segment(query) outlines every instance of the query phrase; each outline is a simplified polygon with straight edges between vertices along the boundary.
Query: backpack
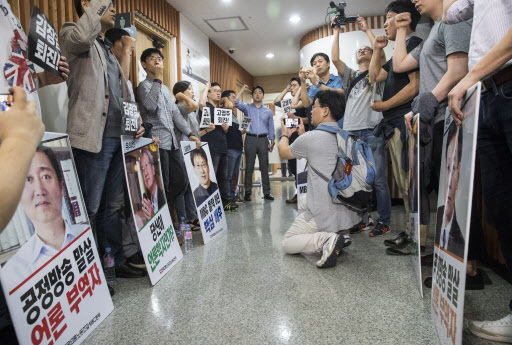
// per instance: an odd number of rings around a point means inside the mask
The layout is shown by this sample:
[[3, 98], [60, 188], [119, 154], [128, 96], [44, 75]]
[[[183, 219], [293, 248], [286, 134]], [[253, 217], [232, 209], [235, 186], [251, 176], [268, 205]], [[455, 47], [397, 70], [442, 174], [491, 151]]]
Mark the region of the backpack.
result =
[[309, 165], [315, 173], [328, 183], [328, 191], [333, 203], [341, 204], [355, 212], [361, 213], [366, 212], [369, 206], [373, 190], [373, 185], [376, 173], [375, 164], [372, 152], [368, 144], [361, 140], [350, 132], [338, 128], [321, 125], [315, 129], [333, 133], [337, 138], [337, 142], [338, 150], [336, 167], [330, 178], [327, 177], [310, 164]]

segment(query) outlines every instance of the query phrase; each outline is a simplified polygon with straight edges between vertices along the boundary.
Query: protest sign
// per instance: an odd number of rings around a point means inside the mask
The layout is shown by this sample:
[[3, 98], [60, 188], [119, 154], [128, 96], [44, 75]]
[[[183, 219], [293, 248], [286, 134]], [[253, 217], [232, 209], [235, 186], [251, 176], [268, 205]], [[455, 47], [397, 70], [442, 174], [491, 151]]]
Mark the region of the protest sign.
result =
[[67, 134], [46, 133], [37, 149], [30, 166], [18, 210], [21, 214], [8, 228], [26, 228], [31, 235], [25, 242], [19, 241], [20, 248], [5, 264], [0, 270], [0, 279], [13, 322], [19, 344], [54, 344], [81, 343], [112, 311], [113, 307], [93, 234], [87, 217]]
[[45, 16], [37, 6], [34, 6], [32, 12], [28, 40], [28, 59], [36, 64], [45, 70], [50, 72], [60, 77], [59, 67], [60, 55], [60, 48], [56, 31], [50, 23], [49, 19]]
[[232, 126], [233, 116], [232, 111], [231, 109], [215, 108], [214, 113], [214, 124], [217, 125], [221, 125], [222, 123], [226, 123], [230, 126]]
[[140, 113], [138, 103], [126, 100], [122, 100], [122, 128], [121, 135], [135, 135], [140, 125]]
[[152, 139], [142, 138], [136, 141], [132, 137], [122, 136], [122, 146], [126, 177], [132, 212], [143, 256], [152, 285], [156, 284], [171, 268], [181, 260], [183, 256], [175, 233], [165, 195], [160, 166], [160, 160], [158, 146], [152, 143]]
[[250, 124], [252, 120], [250, 117], [244, 116], [242, 120], [239, 128], [240, 130], [241, 131], [245, 129], [249, 132]]
[[194, 142], [181, 142], [182, 150], [183, 155], [189, 180], [192, 188], [198, 216], [200, 222], [203, 239], [203, 243], [206, 244], [219, 235], [227, 230], [227, 225], [222, 202], [212, 161], [208, 144], [203, 142], [198, 150]]
[[199, 128], [207, 128], [210, 126], [211, 122], [211, 117], [210, 108], [208, 107], [204, 107], [202, 111], [201, 119]]
[[423, 286], [421, 268], [420, 232], [419, 215], [419, 152], [418, 137], [420, 122], [418, 119], [418, 115], [416, 115], [413, 120], [413, 132], [409, 134], [408, 148], [409, 168], [409, 182], [408, 193], [409, 215], [409, 222], [410, 232], [409, 236], [411, 243], [411, 262], [419, 290], [420, 295], [423, 299]]
[[281, 102], [281, 106], [285, 114], [288, 114], [288, 112], [295, 113], [296, 111], [295, 109], [291, 108], [291, 104], [292, 100], [290, 99], [283, 99]]
[[[307, 168], [308, 170], [307, 160], [303, 158], [304, 159], [297, 159], [297, 200], [300, 200], [307, 197]], [[300, 210], [302, 205], [305, 205], [305, 203], [297, 202], [297, 205]]]
[[436, 331], [440, 344], [462, 344], [466, 270], [472, 200], [479, 109], [481, 89], [480, 82], [468, 90], [461, 103], [461, 110], [464, 114], [461, 128], [457, 126], [448, 111], [446, 112], [443, 145], [438, 203], [432, 282], [432, 313]]

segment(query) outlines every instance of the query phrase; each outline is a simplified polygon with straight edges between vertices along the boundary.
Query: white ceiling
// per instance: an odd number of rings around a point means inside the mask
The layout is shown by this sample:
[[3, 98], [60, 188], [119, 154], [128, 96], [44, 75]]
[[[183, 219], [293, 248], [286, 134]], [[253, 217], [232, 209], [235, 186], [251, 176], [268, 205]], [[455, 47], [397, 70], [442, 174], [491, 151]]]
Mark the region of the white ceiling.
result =
[[[231, 56], [253, 76], [260, 76], [293, 73], [299, 69], [299, 54], [300, 40], [307, 32], [324, 24], [329, 0], [231, 0], [227, 3], [222, 0], [167, 0], [172, 5], [226, 52], [231, 48], [235, 48], [235, 53]], [[366, 16], [383, 15], [385, 7], [391, 0], [347, 0], [346, 14]], [[231, 17], [241, 17], [249, 30], [230, 32], [215, 32], [204, 20]], [[289, 21], [290, 15], [298, 15], [303, 19], [295, 25]], [[270, 60], [264, 57], [270, 51], [276, 56]]]

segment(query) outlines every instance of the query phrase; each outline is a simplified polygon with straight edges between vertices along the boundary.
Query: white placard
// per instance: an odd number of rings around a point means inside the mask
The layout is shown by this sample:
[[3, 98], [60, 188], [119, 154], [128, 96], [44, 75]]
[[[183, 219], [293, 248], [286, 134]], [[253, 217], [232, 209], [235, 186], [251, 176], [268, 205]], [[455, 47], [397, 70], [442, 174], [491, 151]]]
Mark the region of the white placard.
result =
[[211, 119], [210, 108], [208, 107], [204, 107], [202, 111], [202, 113], [200, 125], [199, 127], [202, 128], [207, 128], [209, 127], [211, 123]]
[[135, 142], [131, 136], [122, 136], [122, 146], [125, 171], [134, 223], [137, 229], [137, 233], [146, 266], [152, 285], [154, 285], [178, 263], [183, 257], [173, 226], [164, 191], [158, 146], [153, 144], [151, 139], [141, 138]]
[[198, 218], [200, 222], [201, 230], [203, 238], [203, 243], [206, 244], [212, 240], [219, 237], [219, 235], [227, 230], [227, 225], [223, 206], [211, 157], [209, 147], [207, 143], [203, 143], [198, 150], [193, 142], [181, 142], [184, 159], [196, 206]]
[[288, 112], [295, 113], [296, 111], [295, 109], [291, 108], [291, 105], [292, 99], [283, 99], [281, 102], [281, 106], [286, 116]]
[[410, 211], [409, 216], [410, 235], [412, 255], [411, 256], [411, 262], [415, 276], [420, 295], [423, 299], [423, 285], [421, 267], [420, 231], [419, 212], [419, 202], [420, 198], [419, 191], [419, 156], [418, 133], [420, 133], [420, 121], [418, 121], [418, 114], [413, 119], [413, 128], [416, 127], [416, 132], [412, 134], [409, 134], [409, 150], [408, 154], [409, 162], [409, 194], [408, 202]]
[[248, 131], [249, 131], [250, 126], [252, 119], [250, 117], [244, 116], [242, 120], [239, 128], [240, 130], [241, 131], [245, 129]]
[[[306, 196], [307, 194], [307, 173], [308, 167], [307, 160], [305, 159], [298, 159], [296, 160], [297, 168], [297, 200], [301, 200], [301, 198]], [[301, 204], [302, 203], [298, 202], [297, 201], [297, 205], [300, 210]]]
[[[468, 90], [462, 101], [463, 122], [461, 127], [456, 126], [456, 122], [451, 122], [444, 133], [438, 202], [433, 271], [432, 276], [432, 314], [436, 331], [440, 344], [447, 345], [462, 344], [467, 257], [470, 231], [470, 224], [475, 164], [476, 146], [481, 87], [480, 82]], [[445, 119], [451, 116], [447, 110]]]
[[233, 114], [231, 109], [215, 108], [214, 113], [214, 124], [217, 125], [221, 125], [222, 123], [226, 123], [230, 126], [232, 126], [232, 120]]
[[[67, 134], [53, 133], [46, 133], [33, 158], [27, 177], [19, 208], [23, 220], [34, 233], [30, 237], [7, 262], [0, 270], [0, 279], [16, 332], [19, 344], [50, 343], [57, 344], [80, 343], [114, 310], [92, 231], [86, 214], [82, 213], [85, 207], [80, 188], [77, 182], [77, 175]], [[56, 239], [57, 243], [47, 243], [42, 240], [50, 238]], [[9, 226], [20, 227], [20, 221]], [[35, 193], [43, 188], [46, 193]], [[44, 226], [51, 221], [52, 227]]]

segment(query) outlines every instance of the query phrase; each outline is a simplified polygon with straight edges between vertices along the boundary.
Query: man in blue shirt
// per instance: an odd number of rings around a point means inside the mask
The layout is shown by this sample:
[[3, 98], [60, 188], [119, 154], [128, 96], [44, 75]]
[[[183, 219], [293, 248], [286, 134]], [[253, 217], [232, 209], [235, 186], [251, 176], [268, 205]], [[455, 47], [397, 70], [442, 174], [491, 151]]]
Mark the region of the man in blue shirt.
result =
[[268, 163], [269, 165], [268, 151], [272, 152], [275, 138], [273, 114], [271, 110], [263, 105], [264, 89], [260, 86], [255, 86], [252, 91], [253, 104], [244, 103], [239, 100], [243, 93], [249, 88], [245, 84], [237, 96], [235, 105], [237, 109], [241, 110], [246, 116], [252, 118], [249, 129], [246, 135], [245, 146], [246, 165], [245, 184], [245, 201], [251, 201], [252, 185], [252, 176], [254, 169], [256, 155], [258, 155], [259, 165], [263, 186], [264, 198], [268, 200], [275, 200], [270, 191], [270, 182], [268, 174]]

